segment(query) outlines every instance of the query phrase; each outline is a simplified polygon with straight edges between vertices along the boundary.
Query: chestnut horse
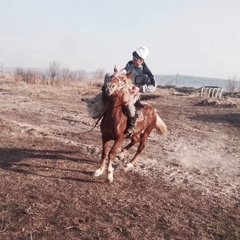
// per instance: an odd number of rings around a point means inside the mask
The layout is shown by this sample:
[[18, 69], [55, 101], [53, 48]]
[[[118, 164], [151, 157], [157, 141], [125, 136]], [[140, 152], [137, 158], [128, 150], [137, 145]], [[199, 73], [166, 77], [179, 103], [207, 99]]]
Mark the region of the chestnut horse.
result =
[[99, 168], [95, 171], [94, 176], [100, 176], [104, 172], [105, 168], [105, 161], [107, 157], [107, 151], [109, 146], [109, 142], [112, 140], [114, 141], [113, 145], [108, 154], [109, 162], [108, 160], [107, 178], [110, 183], [113, 181], [113, 170], [114, 170], [112, 166], [115, 155], [116, 157], [116, 152], [125, 138], [130, 138], [131, 142], [125, 147], [121, 151], [120, 155], [120, 159], [123, 160], [127, 152], [134, 144], [139, 143], [137, 151], [133, 158], [127, 165], [126, 169], [131, 168], [143, 150], [146, 144], [147, 138], [155, 127], [160, 134], [165, 135], [167, 131], [166, 125], [158, 115], [152, 106], [144, 103], [142, 109], [144, 118], [141, 120], [137, 120], [135, 128], [135, 132], [130, 136], [124, 134], [124, 132], [127, 127], [127, 117], [124, 113], [122, 109], [127, 97], [130, 96], [128, 89], [131, 84], [131, 74], [126, 74], [123, 72], [115, 72], [113, 76], [107, 86], [107, 92], [109, 100], [108, 99], [107, 109], [103, 118], [100, 126], [102, 134], [102, 145], [103, 143], [101, 162]]

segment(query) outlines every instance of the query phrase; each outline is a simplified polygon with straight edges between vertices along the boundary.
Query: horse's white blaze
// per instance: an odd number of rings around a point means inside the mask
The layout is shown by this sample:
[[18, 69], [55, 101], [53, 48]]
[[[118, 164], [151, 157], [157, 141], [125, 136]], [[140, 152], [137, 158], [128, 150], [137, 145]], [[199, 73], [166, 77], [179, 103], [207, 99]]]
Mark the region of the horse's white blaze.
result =
[[104, 171], [104, 167], [103, 169], [98, 168], [100, 169], [98, 169], [94, 172], [93, 176], [96, 177], [100, 176]]

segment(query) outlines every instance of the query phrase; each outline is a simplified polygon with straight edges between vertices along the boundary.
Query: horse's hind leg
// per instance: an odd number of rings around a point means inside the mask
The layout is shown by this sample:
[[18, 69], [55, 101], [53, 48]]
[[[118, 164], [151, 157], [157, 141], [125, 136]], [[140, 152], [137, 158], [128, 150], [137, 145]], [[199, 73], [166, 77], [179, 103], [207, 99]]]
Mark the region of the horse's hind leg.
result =
[[140, 143], [136, 153], [133, 158], [127, 165], [125, 169], [126, 170], [130, 169], [134, 164], [137, 160], [138, 156], [141, 154], [144, 149], [148, 138], [153, 128], [148, 128], [150, 129], [146, 129], [143, 134], [140, 134]]
[[124, 159], [126, 154], [130, 148], [134, 145], [139, 142], [139, 138], [140, 139], [138, 135], [136, 136], [134, 136], [131, 138], [131, 142], [121, 150], [121, 152], [119, 156], [120, 160], [123, 160]]
[[105, 168], [105, 161], [107, 156], [107, 152], [109, 145], [109, 141], [103, 140], [103, 144], [102, 153], [101, 162], [99, 167], [94, 173], [94, 177], [98, 177], [99, 176], [104, 172]]

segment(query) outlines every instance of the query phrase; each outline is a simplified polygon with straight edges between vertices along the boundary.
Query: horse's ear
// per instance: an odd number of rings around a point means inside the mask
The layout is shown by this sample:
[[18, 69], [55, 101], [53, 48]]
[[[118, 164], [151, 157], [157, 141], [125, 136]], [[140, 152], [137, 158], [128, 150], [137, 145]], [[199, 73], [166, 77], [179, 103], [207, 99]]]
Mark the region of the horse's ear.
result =
[[114, 73], [117, 73], [118, 71], [117, 67], [116, 66], [115, 64], [114, 69]]
[[134, 72], [130, 72], [126, 74], [127, 78], [130, 79], [132, 77], [133, 73]]

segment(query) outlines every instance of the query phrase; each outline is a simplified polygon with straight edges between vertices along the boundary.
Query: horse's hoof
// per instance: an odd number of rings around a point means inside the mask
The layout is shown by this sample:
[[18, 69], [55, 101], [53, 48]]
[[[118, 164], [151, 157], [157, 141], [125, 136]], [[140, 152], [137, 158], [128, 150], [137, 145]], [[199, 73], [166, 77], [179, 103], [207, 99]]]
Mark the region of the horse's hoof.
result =
[[132, 163], [128, 163], [124, 169], [124, 170], [126, 173], [129, 169], [133, 168], [133, 164]]
[[94, 177], [96, 177], [100, 176], [103, 172], [105, 170], [101, 169], [103, 170], [99, 169], [97, 169], [93, 174]]
[[122, 152], [118, 155], [118, 157], [120, 161], [124, 160], [125, 156], [125, 154], [126, 153]]
[[120, 163], [117, 163], [113, 165], [114, 171], [118, 169], [120, 167]]
[[109, 174], [107, 178], [108, 182], [111, 183], [113, 182], [113, 174]]

